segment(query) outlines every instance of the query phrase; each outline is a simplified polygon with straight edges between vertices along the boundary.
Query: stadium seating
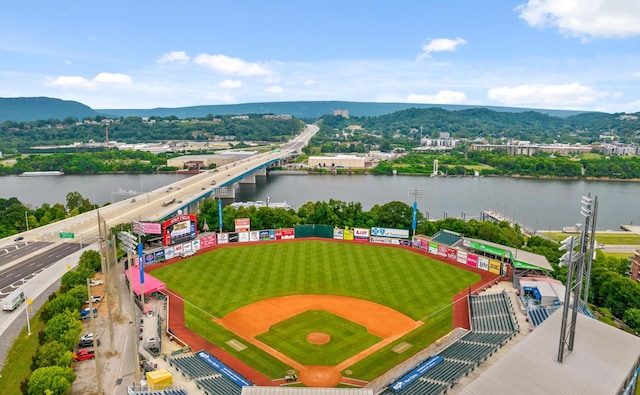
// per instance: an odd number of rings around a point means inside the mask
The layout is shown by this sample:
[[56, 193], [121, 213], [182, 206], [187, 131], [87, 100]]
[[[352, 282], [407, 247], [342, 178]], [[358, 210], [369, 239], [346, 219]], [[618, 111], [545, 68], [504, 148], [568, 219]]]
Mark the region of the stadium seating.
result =
[[432, 239], [432, 241], [441, 244], [449, 246], [453, 246], [461, 240], [461, 236], [452, 233], [446, 232], [438, 232]]
[[203, 379], [197, 381], [197, 385], [204, 390], [206, 394], [213, 395], [240, 395], [242, 391], [242, 388], [233, 382], [221, 375], [215, 376]]
[[199, 378], [214, 375], [219, 373], [212, 367], [196, 355], [191, 355], [189, 356], [175, 358], [171, 359], [171, 363], [178, 371], [182, 371], [183, 375], [187, 376], [189, 378]]

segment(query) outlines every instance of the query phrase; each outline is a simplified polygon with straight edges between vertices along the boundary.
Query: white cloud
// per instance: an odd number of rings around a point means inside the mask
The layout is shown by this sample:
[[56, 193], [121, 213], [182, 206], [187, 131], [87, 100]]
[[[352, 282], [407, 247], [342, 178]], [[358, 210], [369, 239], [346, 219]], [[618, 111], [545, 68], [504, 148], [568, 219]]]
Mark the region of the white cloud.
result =
[[465, 104], [470, 102], [464, 92], [460, 92], [447, 90], [443, 90], [434, 95], [414, 94], [409, 94], [406, 98], [407, 102], [414, 103], [441, 104]]
[[263, 65], [256, 63], [247, 62], [241, 59], [229, 57], [225, 55], [215, 55], [201, 54], [195, 57], [194, 62], [199, 65], [209, 68], [220, 73], [230, 75], [253, 76], [267, 76], [271, 74], [271, 71]]
[[487, 97], [492, 100], [508, 106], [520, 106], [542, 108], [576, 108], [594, 103], [599, 99], [609, 96], [609, 92], [603, 92], [579, 83], [572, 83], [570, 84], [547, 85], [543, 84], [528, 84], [510, 87], [491, 88], [488, 92]]
[[632, 73], [632, 77], [635, 78], [640, 79], [640, 71]]
[[78, 76], [59, 76], [52, 79], [50, 77], [45, 83], [46, 85], [59, 88], [66, 89], [97, 90], [107, 86], [122, 85], [130, 85], [132, 82], [132, 78], [124, 74], [118, 73], [107, 73], [104, 72], [100, 73], [90, 80], [84, 77]]
[[283, 92], [283, 88], [279, 86], [275, 85], [276, 86], [271, 86], [265, 89], [265, 92], [278, 94]]
[[459, 37], [454, 38], [456, 39], [439, 38], [430, 40], [430, 42], [422, 46], [422, 53], [418, 54], [418, 59], [422, 60], [426, 58], [430, 58], [432, 52], [440, 52], [445, 51], [452, 52], [456, 50], [459, 45], [467, 44], [466, 40]]
[[314, 80], [309, 78], [310, 79], [305, 79], [303, 83], [306, 86], [310, 86], [315, 84], [315, 81]]
[[58, 87], [65, 89], [95, 89], [95, 83], [83, 77], [77, 76], [58, 76], [52, 80], [48, 81], [47, 85], [51, 86]]
[[240, 88], [242, 85], [242, 81], [238, 80], [226, 80], [219, 82], [218, 85], [220, 88], [229, 89], [233, 89]]
[[132, 83], [132, 78], [127, 75], [119, 73], [110, 73], [102, 72], [97, 75], [93, 80], [95, 83], [103, 85], [128, 85]]
[[520, 18], [524, 19], [530, 26], [542, 28], [549, 27], [557, 27], [560, 32], [567, 36], [578, 37], [584, 40], [595, 38], [625, 38], [640, 35], [640, 2], [636, 0], [529, 0], [526, 4], [522, 4], [515, 9], [519, 12]]
[[162, 64], [167, 63], [186, 64], [191, 59], [184, 51], [174, 51], [172, 52], [164, 53], [160, 58], [156, 60], [156, 63]]

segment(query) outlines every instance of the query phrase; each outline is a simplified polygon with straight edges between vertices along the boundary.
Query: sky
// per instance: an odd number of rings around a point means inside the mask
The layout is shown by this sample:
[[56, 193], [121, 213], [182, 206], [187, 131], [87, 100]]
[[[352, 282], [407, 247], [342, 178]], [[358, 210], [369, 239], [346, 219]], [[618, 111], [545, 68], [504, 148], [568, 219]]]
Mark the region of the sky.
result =
[[162, 0], [23, 0], [2, 2], [0, 6], [0, 97], [24, 97], [43, 96], [79, 101], [95, 109], [178, 107], [199, 105], [294, 101], [324, 101], [328, 100], [479, 105], [633, 113], [640, 111], [640, 0], [458, 0], [438, 1], [416, 0], [338, 0], [307, 1], [293, 0]]

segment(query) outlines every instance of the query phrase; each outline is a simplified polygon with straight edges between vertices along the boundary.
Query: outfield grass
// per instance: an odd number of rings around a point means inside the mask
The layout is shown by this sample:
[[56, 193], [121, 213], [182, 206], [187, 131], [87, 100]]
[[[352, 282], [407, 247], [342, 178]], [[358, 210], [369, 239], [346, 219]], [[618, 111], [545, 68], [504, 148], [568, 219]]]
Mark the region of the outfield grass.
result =
[[452, 329], [451, 304], [454, 294], [479, 281], [479, 275], [403, 249], [389, 247], [319, 241], [299, 241], [284, 243], [269, 243], [221, 248], [154, 271], [153, 275], [166, 283], [168, 288], [181, 294], [186, 299], [185, 318], [188, 326], [208, 339], [269, 377], [279, 377], [286, 368], [282, 363], [274, 363], [275, 358], [252, 346], [240, 353], [225, 345], [228, 340], [237, 339], [235, 335], [213, 323], [212, 317], [222, 317], [238, 308], [267, 298], [303, 294], [321, 294], [346, 296], [372, 301], [392, 308], [416, 320], [425, 320], [425, 324], [400, 340], [410, 342], [413, 346], [409, 352], [399, 355], [388, 351], [390, 347], [353, 366], [354, 377], [373, 378], [425, 347]]
[[[369, 333], [365, 327], [325, 311], [311, 310], [290, 318], [272, 326], [269, 331], [258, 336], [257, 339], [270, 346], [277, 349], [298, 362], [305, 365], [322, 365], [333, 366], [377, 343], [383, 339]], [[325, 344], [312, 344], [307, 341], [306, 336], [313, 332], [325, 333], [330, 336], [330, 341]]]

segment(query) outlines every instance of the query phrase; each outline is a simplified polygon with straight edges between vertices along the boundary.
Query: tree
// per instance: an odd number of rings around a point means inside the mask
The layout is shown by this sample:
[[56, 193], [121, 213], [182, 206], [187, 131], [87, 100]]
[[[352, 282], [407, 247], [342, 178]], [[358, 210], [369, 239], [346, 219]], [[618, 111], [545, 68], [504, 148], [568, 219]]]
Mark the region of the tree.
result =
[[636, 308], [630, 308], [625, 311], [623, 320], [626, 324], [636, 332], [640, 332], [640, 309]]
[[82, 332], [83, 328], [82, 324], [79, 319], [79, 312], [72, 312], [66, 311], [52, 317], [47, 323], [45, 329], [45, 341], [49, 342], [50, 341], [56, 340], [62, 343], [69, 350], [73, 349], [77, 340]]
[[94, 272], [98, 272], [101, 268], [101, 260], [99, 252], [94, 250], [87, 250], [82, 253], [79, 259], [78, 267], [86, 268]]
[[42, 367], [35, 370], [30, 377], [27, 386], [27, 395], [41, 395], [45, 394], [58, 395], [65, 395], [70, 394], [71, 386], [76, 377], [71, 367], [50, 366], [46, 367]]
[[33, 368], [34, 370], [41, 367], [52, 366], [68, 367], [71, 365], [73, 358], [73, 352], [67, 349], [65, 345], [55, 340], [46, 343], [39, 347], [34, 356], [34, 364]]

